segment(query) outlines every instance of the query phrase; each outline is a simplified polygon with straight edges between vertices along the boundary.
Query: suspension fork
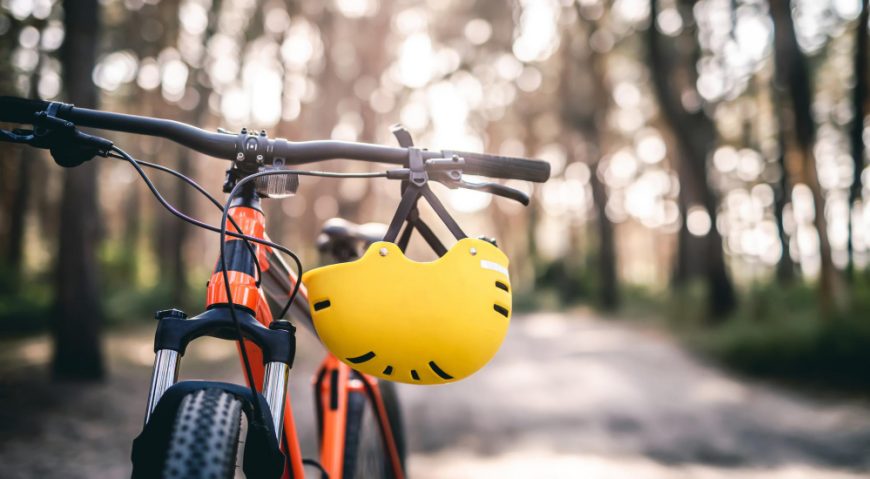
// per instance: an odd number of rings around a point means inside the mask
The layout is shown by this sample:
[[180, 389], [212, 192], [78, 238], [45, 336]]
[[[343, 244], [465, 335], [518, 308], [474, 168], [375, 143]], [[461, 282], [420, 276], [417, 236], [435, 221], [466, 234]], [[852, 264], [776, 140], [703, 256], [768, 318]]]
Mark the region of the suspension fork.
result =
[[[229, 284], [238, 317], [248, 319], [242, 322], [245, 349], [248, 356], [256, 389], [262, 393], [269, 407], [278, 441], [288, 458], [283, 478], [301, 478], [305, 475], [287, 386], [295, 348], [295, 330], [285, 321], [274, 321], [256, 276], [255, 259], [244, 241], [229, 236], [224, 247]], [[206, 313], [186, 321], [197, 325], [191, 329], [203, 329], [202, 334], [186, 337], [183, 344], [172, 347], [159, 347], [162, 321], [159, 326], [154, 348], [156, 353], [146, 412], [146, 423], [162, 396], [178, 379], [180, 359], [189, 340], [206, 334], [235, 340], [235, 331], [227, 332], [232, 323], [224, 323], [221, 330], [206, 331], [208, 326], [196, 320], [226, 309], [228, 301], [219, 259], [208, 284]], [[227, 230], [265, 239], [265, 217], [259, 206], [259, 199], [254, 194], [234, 199], [229, 214], [238, 226], [238, 230], [230, 223]], [[261, 336], [270, 336], [262, 331], [278, 333], [274, 329], [284, 329], [293, 336], [292, 355], [278, 359], [273, 350], [278, 346], [267, 344]], [[254, 250], [263, 272], [270, 268], [267, 255], [272, 249], [264, 245], [254, 244]], [[172, 322], [167, 324], [176, 329], [180, 323]]]
[[[288, 321], [276, 321], [266, 328], [249, 312], [239, 308], [236, 314], [238, 325], [245, 339], [245, 347], [251, 349], [251, 363], [256, 385], [265, 398], [273, 418], [274, 429], [280, 443], [287, 397], [287, 382], [291, 365], [295, 356], [295, 328]], [[180, 360], [190, 342], [199, 337], [208, 336], [231, 340], [235, 340], [235, 322], [226, 306], [211, 309], [193, 318], [187, 319], [185, 314], [177, 310], [170, 310], [159, 313], [159, 322], [155, 338], [155, 358], [150, 385], [146, 414], [146, 423], [166, 391], [177, 382]]]

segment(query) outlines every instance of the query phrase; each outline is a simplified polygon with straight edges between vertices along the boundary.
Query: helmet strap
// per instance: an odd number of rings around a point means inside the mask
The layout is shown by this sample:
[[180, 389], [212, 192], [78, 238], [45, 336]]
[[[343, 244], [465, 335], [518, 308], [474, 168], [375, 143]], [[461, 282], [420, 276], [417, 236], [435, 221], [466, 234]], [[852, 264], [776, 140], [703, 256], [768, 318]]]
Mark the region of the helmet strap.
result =
[[392, 130], [400, 145], [408, 149], [409, 154], [405, 165], [409, 170], [408, 180], [402, 182], [402, 198], [392, 219], [387, 232], [384, 237], [384, 241], [395, 242], [401, 230], [401, 236], [397, 243], [401, 250], [405, 251], [415, 228], [438, 256], [443, 256], [448, 250], [431, 229], [420, 217], [418, 204], [421, 197], [427, 201], [438, 216], [457, 240], [466, 238], [465, 234], [440, 201], [428, 186], [428, 174], [421, 150], [413, 146], [413, 142], [408, 131], [399, 125], [395, 125]]
[[413, 231], [417, 230], [438, 256], [443, 256], [447, 251], [447, 249], [425, 222], [419, 218], [419, 211], [415, 209], [411, 211], [404, 228], [397, 242], [400, 249], [404, 252], [406, 249]]
[[435, 252], [441, 257], [447, 250], [431, 229], [420, 217], [418, 206], [419, 199], [424, 198], [458, 241], [467, 237], [458, 224], [452, 217], [437, 197], [425, 183], [421, 186], [413, 183], [408, 183], [383, 241], [395, 242], [404, 224], [404, 229], [397, 244], [404, 252], [415, 228]]

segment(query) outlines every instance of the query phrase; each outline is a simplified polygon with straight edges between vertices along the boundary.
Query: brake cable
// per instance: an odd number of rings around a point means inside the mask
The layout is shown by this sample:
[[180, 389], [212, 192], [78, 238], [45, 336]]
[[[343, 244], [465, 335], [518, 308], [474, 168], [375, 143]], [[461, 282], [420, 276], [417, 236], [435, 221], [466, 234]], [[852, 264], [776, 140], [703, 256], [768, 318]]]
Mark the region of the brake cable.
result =
[[[387, 178], [387, 172], [344, 173], [306, 170], [291, 170], [276, 170], [264, 171], [249, 175], [239, 180], [231, 190], [224, 208], [220, 225], [221, 241], [221, 264], [226, 288], [229, 294], [227, 279], [228, 278], [224, 262], [225, 253], [224, 248], [224, 238], [228, 233], [226, 229], [228, 214], [233, 198], [240, 192], [242, 187], [250, 182], [262, 177], [282, 175], [293, 175], [310, 176], [332, 178]], [[299, 279], [295, 284], [292, 292], [279, 317], [283, 317], [287, 312], [291, 306], [293, 301], [297, 295], [301, 284], [301, 271], [300, 269]]]
[[[227, 289], [231, 315], [236, 329], [238, 343], [242, 357], [246, 379], [253, 394], [252, 398], [256, 398], [258, 393], [255, 384], [242, 333], [232, 300], [232, 296], [229, 290], [228, 275], [225, 267], [223, 244], [227, 235], [269, 246], [290, 256], [298, 267], [297, 271], [298, 275], [294, 291], [298, 290], [303, 270], [301, 263], [297, 255], [287, 248], [271, 241], [239, 233], [226, 232], [226, 221], [222, 222], [223, 228], [218, 228], [188, 216], [175, 208], [164, 198], [137, 161], [133, 157], [117, 146], [113, 146], [112, 150], [133, 166], [160, 204], [172, 214], [189, 223], [207, 230], [221, 233], [221, 257], [220, 264], [224, 277], [225, 285]], [[253, 405], [255, 414], [262, 419], [262, 412], [259, 405], [259, 401], [254, 400]]]
[[[212, 195], [193, 179], [177, 171], [165, 166], [141, 160], [134, 160], [137, 164], [173, 175], [198, 191], [220, 210], [222, 211], [223, 205]], [[260, 261], [255, 248], [248, 239], [244, 238], [241, 240], [244, 241], [253, 259], [257, 275], [256, 282], [257, 287], [261, 286], [262, 274]], [[126, 161], [126, 158], [111, 151], [108, 156]], [[241, 229], [233, 217], [229, 217], [230, 221], [237, 231], [241, 231]]]
[[[120, 158], [131, 162], [146, 185], [161, 205], [174, 215], [179, 218], [198, 227], [217, 233], [221, 232], [219, 228], [191, 217], [179, 211], [165, 199], [147, 175], [138, 164], [140, 160], [136, 160], [119, 148], [114, 147], [115, 150], [122, 154]], [[234, 232], [227, 231], [227, 235], [235, 238], [242, 239], [270, 247], [288, 255], [293, 259], [297, 267], [297, 273], [301, 276], [302, 269], [301, 262], [296, 254], [289, 249], [277, 243], [265, 239]]]

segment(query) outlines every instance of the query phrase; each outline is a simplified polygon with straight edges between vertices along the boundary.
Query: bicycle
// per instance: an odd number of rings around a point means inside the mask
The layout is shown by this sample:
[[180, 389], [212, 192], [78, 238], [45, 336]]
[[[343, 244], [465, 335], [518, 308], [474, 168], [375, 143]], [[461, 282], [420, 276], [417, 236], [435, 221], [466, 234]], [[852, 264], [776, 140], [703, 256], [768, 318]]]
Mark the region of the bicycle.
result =
[[[494, 280], [496, 302], [482, 308], [501, 318], [505, 332], [510, 314], [510, 295], [505, 262], [492, 261], [495, 241], [469, 239], [428, 187], [429, 181], [496, 194], [528, 205], [527, 194], [497, 183], [465, 181], [463, 174], [542, 182], [550, 176], [547, 162], [458, 151], [432, 151], [414, 147], [407, 130], [394, 128], [400, 147], [328, 140], [296, 142], [269, 138], [265, 132], [210, 132], [175, 121], [80, 108], [64, 103], [0, 97], [0, 121], [33, 125], [33, 130], [0, 130], [0, 140], [49, 149], [56, 163], [71, 168], [100, 155], [128, 161], [164, 208], [181, 219], [220, 235], [220, 255], [207, 286], [205, 312], [191, 317], [175, 308], [156, 312], [155, 355], [143, 430], [133, 443], [133, 478], [233, 478], [242, 454], [241, 469], [248, 478], [303, 478], [305, 466], [316, 467], [325, 478], [405, 478], [405, 446], [397, 397], [391, 380], [412, 383], [442, 383], [461, 379], [482, 366], [496, 351], [504, 335], [466, 349], [461, 362], [443, 354], [414, 369], [396, 352], [397, 363], [379, 364], [385, 349], [358, 354], [339, 351], [367, 333], [347, 321], [337, 332], [324, 325], [323, 315], [341, 319], [339, 293], [330, 298], [311, 297], [303, 282], [319, 283], [337, 274], [350, 274], [372, 254], [405, 264], [402, 254], [415, 230], [442, 259], [452, 254], [419, 216], [418, 201], [424, 199], [467, 251], [491, 286]], [[386, 232], [363, 228], [341, 220], [328, 221], [317, 244], [322, 252], [330, 253], [338, 263], [306, 273], [301, 282], [302, 264], [291, 250], [268, 239], [260, 198], [282, 198], [295, 194], [300, 176], [382, 178], [401, 181], [402, 199]], [[230, 195], [223, 204], [193, 180], [165, 166], [137, 160], [106, 139], [80, 131], [80, 127], [162, 137], [212, 157], [231, 161], [222, 190]], [[320, 460], [302, 459], [286, 385], [295, 355], [295, 325], [289, 318], [313, 331], [329, 349], [313, 381], [320, 446]], [[204, 335], [237, 342], [247, 386], [206, 381], [178, 381], [180, 360], [191, 341]], [[223, 211], [219, 227], [187, 216], [164, 199], [143, 168], [169, 173], [190, 185]], [[397, 165], [386, 172], [342, 173], [289, 169], [295, 166], [334, 158]], [[243, 451], [239, 451], [243, 417], [247, 425]], [[278, 252], [288, 255], [297, 265], [294, 272]], [[399, 342], [393, 336], [384, 348], [395, 348]], [[381, 330], [374, 342], [389, 336], [389, 331]], [[350, 292], [351, 303], [365, 298]]]

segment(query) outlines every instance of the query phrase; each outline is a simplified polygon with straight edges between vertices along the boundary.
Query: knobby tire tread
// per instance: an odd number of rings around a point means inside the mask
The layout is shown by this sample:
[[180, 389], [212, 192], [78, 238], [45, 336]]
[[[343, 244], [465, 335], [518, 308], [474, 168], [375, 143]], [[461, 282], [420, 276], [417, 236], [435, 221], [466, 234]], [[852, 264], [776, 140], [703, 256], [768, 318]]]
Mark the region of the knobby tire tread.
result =
[[218, 389], [205, 389], [190, 394], [183, 399], [176, 417], [168, 447], [162, 479], [230, 479], [234, 477], [241, 422], [241, 402], [232, 395]]

